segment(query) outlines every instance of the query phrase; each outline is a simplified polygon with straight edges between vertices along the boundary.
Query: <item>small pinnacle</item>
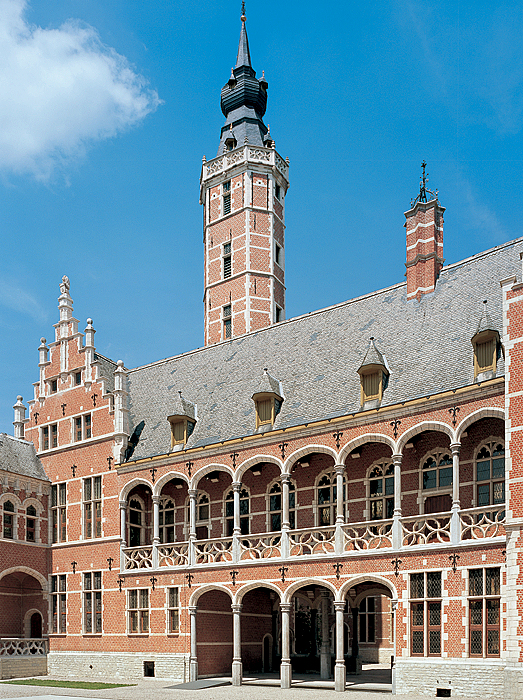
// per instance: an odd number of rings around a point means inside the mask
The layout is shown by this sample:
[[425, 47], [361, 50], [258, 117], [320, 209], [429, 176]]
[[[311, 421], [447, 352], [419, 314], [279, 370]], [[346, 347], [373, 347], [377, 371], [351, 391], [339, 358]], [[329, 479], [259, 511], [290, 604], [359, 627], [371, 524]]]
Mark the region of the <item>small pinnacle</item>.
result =
[[484, 300], [483, 303], [484, 304], [486, 305], [488, 302], [488, 300]]
[[264, 372], [267, 373], [268, 372], [268, 368], [264, 368]]
[[180, 389], [178, 392], [180, 396], [181, 399], [182, 396], [182, 392]]
[[42, 337], [41, 339], [41, 343], [44, 344], [46, 343], [46, 338]]
[[374, 341], [375, 338], [374, 337], [370, 337], [370, 341]]

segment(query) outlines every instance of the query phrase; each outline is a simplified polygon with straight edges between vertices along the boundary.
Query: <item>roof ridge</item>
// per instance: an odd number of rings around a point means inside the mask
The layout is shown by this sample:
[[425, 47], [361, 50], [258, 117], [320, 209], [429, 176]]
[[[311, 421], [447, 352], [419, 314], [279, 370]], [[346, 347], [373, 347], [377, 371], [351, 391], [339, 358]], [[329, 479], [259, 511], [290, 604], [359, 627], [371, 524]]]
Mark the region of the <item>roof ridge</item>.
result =
[[[231, 344], [241, 339], [261, 333], [269, 332], [277, 328], [300, 321], [304, 319], [346, 306], [387, 293], [393, 290], [406, 286], [406, 280], [381, 289], [376, 290], [332, 305], [290, 318], [270, 326], [245, 333], [234, 338], [221, 341], [212, 345], [196, 348], [127, 370], [129, 373], [148, 368], [162, 365], [177, 359], [189, 356], [227, 343]], [[481, 252], [462, 260], [443, 266], [440, 275], [452, 269], [486, 257], [523, 241], [523, 236]]]

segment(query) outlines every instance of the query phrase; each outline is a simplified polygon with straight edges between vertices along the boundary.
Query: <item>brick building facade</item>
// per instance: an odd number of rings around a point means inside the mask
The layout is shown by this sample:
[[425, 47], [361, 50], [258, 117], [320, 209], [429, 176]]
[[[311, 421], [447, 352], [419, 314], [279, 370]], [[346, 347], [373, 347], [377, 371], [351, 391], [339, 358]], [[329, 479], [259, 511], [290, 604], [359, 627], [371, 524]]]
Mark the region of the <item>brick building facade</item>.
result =
[[218, 157], [203, 163], [201, 182], [205, 252], [205, 347], [132, 370], [97, 353], [92, 319], [80, 333], [67, 277], [62, 279], [54, 341], [39, 345], [39, 377], [28, 413], [20, 396], [15, 406], [15, 437], [3, 435], [0, 450], [2, 545], [0, 651], [31, 646], [46, 657], [50, 672], [74, 676], [129, 678], [147, 675], [184, 680], [228, 674], [238, 686], [244, 674], [278, 671], [284, 688], [291, 686], [293, 674], [312, 670], [344, 691], [346, 674], [359, 670], [362, 661], [393, 662], [394, 692], [451, 693], [515, 700], [523, 694], [523, 482], [521, 368], [523, 309], [522, 238], [454, 264], [443, 266], [443, 207], [424, 182], [406, 214], [406, 282], [299, 318], [284, 320], [284, 211], [290, 171], [263, 122], [269, 84], [252, 70], [243, 15], [237, 64], [222, 91], [223, 126]]

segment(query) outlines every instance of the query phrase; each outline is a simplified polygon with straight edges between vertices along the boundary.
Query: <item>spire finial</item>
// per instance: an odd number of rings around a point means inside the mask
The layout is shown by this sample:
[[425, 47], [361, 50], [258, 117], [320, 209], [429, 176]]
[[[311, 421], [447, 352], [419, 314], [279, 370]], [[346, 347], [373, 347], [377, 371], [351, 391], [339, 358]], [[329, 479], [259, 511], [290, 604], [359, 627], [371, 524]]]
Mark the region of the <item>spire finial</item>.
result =
[[411, 200], [411, 205], [414, 206], [418, 202], [427, 202], [433, 199], [436, 199], [438, 194], [438, 190], [433, 191], [429, 189], [427, 185], [429, 181], [428, 174], [426, 171], [427, 162], [424, 159], [421, 164], [422, 171], [422, 175], [420, 177], [420, 191], [418, 196], [413, 200]]
[[244, 22], [246, 21], [245, 6], [245, 2], [246, 1], [242, 0], [241, 15], [241, 21]]

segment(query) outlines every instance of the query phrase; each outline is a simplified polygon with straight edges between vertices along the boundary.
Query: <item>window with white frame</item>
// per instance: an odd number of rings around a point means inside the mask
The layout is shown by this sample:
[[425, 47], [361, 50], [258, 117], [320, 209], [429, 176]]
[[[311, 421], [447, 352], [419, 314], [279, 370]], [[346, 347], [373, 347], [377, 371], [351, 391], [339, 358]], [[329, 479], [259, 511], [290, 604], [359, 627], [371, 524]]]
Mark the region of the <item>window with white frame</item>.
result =
[[222, 312], [223, 316], [223, 338], [228, 339], [232, 337], [232, 310], [231, 303], [227, 305], [223, 306]]
[[40, 430], [40, 442], [41, 450], [47, 450], [51, 448], [56, 448], [58, 445], [58, 424], [50, 424], [49, 426], [43, 426]]
[[369, 519], [374, 520], [389, 519], [393, 517], [394, 505], [394, 467], [390, 460], [382, 460], [373, 464], [368, 472], [368, 489]]
[[231, 181], [229, 180], [222, 184], [222, 199], [223, 209], [222, 214], [223, 216], [227, 215], [231, 213]]
[[91, 438], [92, 434], [92, 429], [91, 414], [86, 414], [82, 416], [78, 416], [74, 418], [74, 425], [73, 438], [75, 442], [77, 442]]
[[441, 572], [424, 572], [410, 574], [410, 590], [411, 656], [441, 656], [442, 648], [442, 581]]
[[66, 484], [64, 483], [56, 484], [51, 486], [51, 513], [52, 535], [52, 543], [66, 542]]
[[179, 633], [180, 612], [179, 603], [179, 588], [167, 588], [167, 614], [168, 634]]
[[102, 536], [102, 476], [95, 476], [83, 480], [83, 502], [84, 524], [84, 538], [98, 538]]
[[175, 514], [176, 508], [172, 499], [165, 497], [161, 499], [159, 506], [159, 531], [160, 543], [171, 543], [175, 542]]
[[84, 573], [83, 580], [83, 595], [84, 629], [84, 633], [89, 634], [102, 634], [102, 577], [101, 570], [97, 572], [90, 572]]
[[453, 470], [452, 465], [452, 458], [449, 452], [445, 450], [436, 450], [426, 456], [423, 462], [422, 469], [422, 488], [424, 491], [436, 489], [448, 489], [452, 487]]
[[145, 634], [149, 632], [149, 589], [130, 589], [127, 593], [128, 632], [131, 634]]
[[232, 259], [231, 242], [227, 242], [223, 244], [223, 279], [231, 278], [232, 270]]
[[34, 505], [28, 505], [26, 509], [26, 535], [25, 539], [29, 542], [36, 542], [37, 534], [37, 511]]
[[501, 583], [500, 568], [494, 567], [492, 568], [471, 569], [468, 571], [469, 577], [469, 656], [474, 657], [500, 657], [500, 589]]
[[497, 440], [491, 440], [481, 446], [476, 455], [475, 462], [476, 497], [477, 507], [481, 506], [503, 504], [505, 501], [505, 451], [503, 443]]
[[[337, 479], [336, 474], [333, 470], [332, 472], [321, 474], [317, 482], [316, 493], [316, 497], [318, 516], [318, 526], [334, 525], [336, 517], [337, 485]], [[344, 476], [343, 497], [345, 503], [345, 478]]]
[[52, 633], [57, 634], [66, 634], [66, 615], [67, 611], [66, 604], [66, 575], [51, 575], [51, 625]]
[[[283, 519], [283, 498], [282, 487], [280, 483], [276, 482], [269, 488], [269, 509], [270, 521], [269, 526], [271, 532], [277, 532], [281, 530]], [[294, 483], [289, 482], [289, 520], [291, 529], [296, 529], [296, 495]]]
[[361, 601], [359, 607], [358, 623], [359, 627], [359, 640], [363, 643], [375, 643], [376, 617], [376, 598], [373, 596], [368, 596]]
[[145, 544], [146, 524], [146, 515], [143, 501], [139, 498], [135, 496], [130, 498], [127, 511], [128, 531], [128, 546], [133, 547], [140, 546]]
[[15, 528], [16, 524], [15, 517], [15, 507], [14, 503], [10, 500], [5, 500], [3, 504], [3, 513], [2, 534], [3, 538], [8, 539], [16, 539], [15, 534]]
[[[248, 491], [245, 489], [240, 490], [240, 529], [242, 535], [249, 535], [249, 514], [250, 510], [249, 495]], [[225, 536], [232, 536], [234, 528], [234, 493], [232, 490], [225, 496]]]

